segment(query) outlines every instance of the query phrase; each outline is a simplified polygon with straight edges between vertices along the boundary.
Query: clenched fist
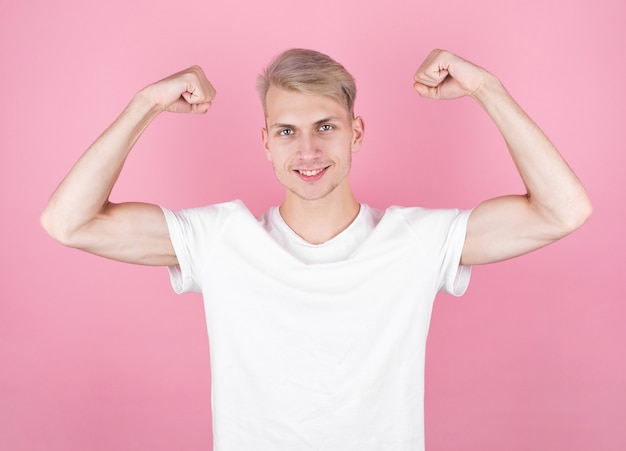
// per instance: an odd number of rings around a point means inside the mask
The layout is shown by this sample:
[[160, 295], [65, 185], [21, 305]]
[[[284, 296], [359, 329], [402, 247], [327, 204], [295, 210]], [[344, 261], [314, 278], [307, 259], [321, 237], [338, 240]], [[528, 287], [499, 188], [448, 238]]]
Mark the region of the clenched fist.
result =
[[452, 99], [475, 94], [490, 75], [490, 74], [482, 68], [447, 51], [441, 50], [433, 50], [419, 67], [414, 76], [414, 88], [421, 96], [434, 99]]
[[188, 68], [150, 85], [143, 90], [143, 94], [150, 98], [162, 111], [166, 111], [178, 113], [205, 113], [209, 109], [216, 94], [216, 90], [208, 80], [203, 70], [198, 66], [192, 66]]

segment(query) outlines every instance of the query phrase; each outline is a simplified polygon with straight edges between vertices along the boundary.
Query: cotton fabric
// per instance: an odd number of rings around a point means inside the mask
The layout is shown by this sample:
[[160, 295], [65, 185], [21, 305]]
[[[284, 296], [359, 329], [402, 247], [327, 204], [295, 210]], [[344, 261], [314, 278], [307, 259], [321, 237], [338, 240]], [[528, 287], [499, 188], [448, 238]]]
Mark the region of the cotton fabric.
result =
[[392, 207], [382, 212], [362, 204], [356, 220], [338, 236], [320, 245], [309, 244], [294, 233], [281, 218], [278, 208], [271, 209], [257, 220], [240, 200], [227, 203], [178, 211], [164, 211], [179, 264], [168, 269], [175, 292], [202, 292], [211, 352], [214, 449], [218, 451], [379, 450], [416, 451], [424, 449], [424, 422], [423, 413], [425, 348], [433, 301], [440, 290], [459, 297], [468, 288], [470, 268], [459, 265], [469, 211]]

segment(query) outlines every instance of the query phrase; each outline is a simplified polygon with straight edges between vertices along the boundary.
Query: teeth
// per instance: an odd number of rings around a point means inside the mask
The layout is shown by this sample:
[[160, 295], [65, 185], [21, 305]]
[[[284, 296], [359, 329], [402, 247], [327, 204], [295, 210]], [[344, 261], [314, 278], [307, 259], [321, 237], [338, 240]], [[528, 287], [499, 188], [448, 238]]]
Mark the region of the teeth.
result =
[[298, 170], [299, 173], [303, 175], [311, 177], [312, 176], [314, 176], [320, 173], [324, 169], [318, 169], [316, 170]]

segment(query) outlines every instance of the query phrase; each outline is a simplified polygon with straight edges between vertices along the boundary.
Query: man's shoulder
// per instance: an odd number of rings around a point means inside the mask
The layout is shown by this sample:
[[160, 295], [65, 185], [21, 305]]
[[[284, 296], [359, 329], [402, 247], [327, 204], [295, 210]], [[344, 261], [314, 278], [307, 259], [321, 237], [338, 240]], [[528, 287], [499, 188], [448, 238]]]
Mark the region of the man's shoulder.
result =
[[189, 217], [205, 218], [223, 215], [228, 215], [236, 213], [250, 213], [250, 211], [247, 207], [244, 202], [238, 199], [229, 201], [177, 209], [173, 209], [162, 207], [163, 210], [171, 212], [176, 215], [180, 216]]
[[438, 208], [419, 206], [409, 206], [393, 205], [386, 208], [383, 212], [383, 216], [411, 218], [415, 219], [438, 218], [453, 217], [465, 212], [466, 211], [458, 208]]
[[434, 208], [419, 206], [401, 206], [395, 205], [386, 208], [381, 219], [381, 224], [403, 224], [408, 225], [413, 229], [419, 229], [423, 231], [431, 229], [433, 230], [440, 230], [448, 228], [458, 221], [465, 223], [471, 211], [457, 208]]
[[235, 224], [243, 224], [257, 221], [248, 208], [241, 200], [234, 200], [223, 202], [173, 210], [162, 207], [167, 221], [171, 228], [180, 228], [205, 232], [210, 231], [214, 233]]

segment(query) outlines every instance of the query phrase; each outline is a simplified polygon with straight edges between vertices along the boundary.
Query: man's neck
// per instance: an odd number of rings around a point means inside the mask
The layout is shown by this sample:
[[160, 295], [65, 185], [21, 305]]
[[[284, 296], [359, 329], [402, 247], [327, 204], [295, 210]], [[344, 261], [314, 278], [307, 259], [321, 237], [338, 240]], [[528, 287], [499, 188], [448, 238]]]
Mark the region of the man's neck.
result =
[[331, 195], [340, 193], [334, 193], [319, 200], [308, 200], [302, 199], [289, 192], [279, 210], [284, 221], [294, 232], [306, 241], [313, 244], [320, 244], [328, 241], [343, 231], [354, 221], [360, 210], [360, 205], [350, 191], [341, 195]]

